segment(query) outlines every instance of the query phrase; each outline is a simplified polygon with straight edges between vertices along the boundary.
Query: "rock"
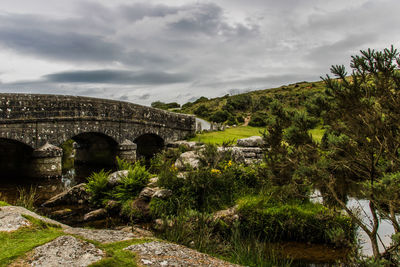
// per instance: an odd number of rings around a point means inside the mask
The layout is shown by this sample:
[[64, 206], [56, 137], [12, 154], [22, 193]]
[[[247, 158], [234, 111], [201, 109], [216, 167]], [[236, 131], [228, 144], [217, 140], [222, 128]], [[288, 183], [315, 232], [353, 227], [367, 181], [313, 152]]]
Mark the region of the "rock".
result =
[[128, 246], [125, 250], [128, 250], [137, 253], [138, 257], [142, 264], [146, 264], [146, 266], [197, 266], [201, 267], [218, 266], [224, 266], [228, 267], [239, 266], [213, 257], [208, 255], [180, 245], [165, 242], [157, 241], [153, 241], [151, 242], [145, 243]]
[[160, 189], [156, 187], [155, 188], [149, 187], [145, 187], [140, 193], [138, 197], [144, 199], [148, 199], [148, 200], [152, 198], [155, 193]]
[[25, 208], [18, 206], [2, 206], [4, 207], [0, 207], [0, 215], [6, 213], [12, 213], [21, 215], [25, 215], [30, 216], [49, 224], [52, 224], [60, 226], [62, 228], [69, 228], [70, 226], [63, 224], [51, 219], [44, 217], [41, 216], [33, 212], [28, 210]]
[[198, 156], [195, 151], [189, 151], [181, 154], [179, 158], [177, 159], [175, 163], [175, 167], [180, 170], [184, 170], [185, 169], [187, 165], [194, 169], [195, 169], [199, 168], [200, 164], [200, 161]]
[[134, 212], [134, 215], [133, 215], [135, 219], [142, 219], [150, 216], [149, 202], [147, 199], [137, 198], [132, 203], [131, 208]]
[[263, 145], [264, 143], [264, 142], [261, 136], [253, 136], [251, 137], [240, 139], [237, 140], [237, 145], [243, 147], [259, 147]]
[[31, 224], [28, 220], [21, 215], [22, 214], [11, 212], [4, 212], [0, 210], [0, 232], [8, 232], [15, 231], [22, 227], [30, 226]]
[[115, 200], [108, 200], [105, 205], [105, 209], [109, 212], [119, 212], [121, 206], [119, 202]]
[[165, 199], [171, 196], [172, 195], [172, 191], [168, 189], [161, 189], [157, 191], [153, 194], [153, 197], [156, 197], [161, 199]]
[[219, 147], [217, 148], [219, 153], [231, 153], [232, 159], [234, 162], [239, 163], [244, 163], [245, 159], [244, 153], [242, 151], [240, 147]]
[[83, 241], [71, 236], [61, 236], [44, 245], [38, 247], [33, 250], [33, 254], [30, 258], [31, 266], [68, 266], [75, 267], [87, 266], [102, 259], [106, 254], [89, 242]]
[[237, 213], [237, 206], [235, 206], [228, 209], [218, 211], [213, 214], [213, 221], [220, 220], [224, 221], [225, 223], [229, 225], [233, 225], [233, 223], [239, 219], [239, 215]]
[[128, 170], [120, 170], [122, 171], [118, 171], [111, 173], [108, 177], [108, 184], [111, 186], [115, 186], [119, 183], [122, 178], [127, 176], [129, 172]]
[[144, 229], [136, 226], [129, 226], [121, 229], [120, 230], [125, 232], [132, 233], [135, 237], [136, 238], [145, 238], [154, 237], [153, 233], [151, 231], [147, 230]]
[[56, 218], [63, 218], [68, 216], [72, 214], [70, 213], [74, 213], [73, 212], [71, 209], [67, 208], [59, 210], [58, 210], [51, 212], [51, 217]]
[[96, 241], [102, 243], [108, 243], [117, 242], [121, 241], [128, 240], [139, 237], [138, 235], [135, 235], [131, 232], [120, 231], [116, 230], [102, 229], [97, 229], [75, 228], [70, 228], [63, 231], [66, 233], [80, 236], [86, 239]]
[[167, 145], [168, 147], [177, 148], [181, 146], [183, 146], [188, 149], [194, 149], [197, 145], [197, 143], [193, 141], [188, 141], [180, 140], [178, 141], [172, 142]]
[[90, 196], [88, 192], [86, 190], [86, 185], [85, 183], [81, 183], [71, 188], [70, 189], [55, 196], [43, 203], [42, 206], [47, 207], [52, 207], [62, 205], [72, 205], [83, 204], [88, 203]]
[[151, 177], [147, 186], [150, 187], [156, 187], [159, 179], [158, 177], [152, 177], [152, 179]]
[[103, 208], [102, 208], [90, 212], [84, 215], [84, 221], [92, 221], [105, 218], [107, 215], [107, 210]]

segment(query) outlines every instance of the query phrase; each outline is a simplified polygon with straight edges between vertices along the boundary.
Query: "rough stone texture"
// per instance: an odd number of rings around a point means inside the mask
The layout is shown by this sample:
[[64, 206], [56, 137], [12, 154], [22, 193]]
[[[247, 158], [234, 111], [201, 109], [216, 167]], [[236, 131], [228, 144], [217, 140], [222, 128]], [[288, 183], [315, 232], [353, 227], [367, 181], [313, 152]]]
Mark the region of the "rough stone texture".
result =
[[188, 134], [194, 134], [196, 126], [194, 116], [179, 114], [126, 102], [102, 99], [74, 96], [27, 94], [0, 94], [0, 138], [12, 139], [23, 143], [35, 149], [40, 147], [47, 142], [59, 146], [67, 140], [79, 134], [91, 132], [103, 134], [110, 137], [120, 144], [127, 140], [133, 141], [143, 134], [154, 134], [160, 136], [166, 143], [185, 138]]
[[85, 183], [81, 183], [69, 189], [68, 190], [57, 195], [48, 200], [44, 203], [42, 205], [46, 207], [52, 207], [60, 205], [72, 205], [76, 204], [77, 205], [89, 203], [88, 202], [90, 196], [88, 192], [86, 190], [86, 185]]
[[175, 163], [175, 167], [179, 169], [179, 170], [183, 170], [187, 167], [185, 166], [188, 165], [194, 169], [195, 169], [199, 168], [200, 164], [200, 160], [199, 160], [198, 156], [195, 151], [189, 151], [182, 153]]
[[122, 178], [127, 176], [129, 171], [127, 170], [120, 170], [122, 171], [118, 171], [111, 173], [108, 177], [108, 184], [111, 186], [115, 186], [119, 183]]
[[144, 266], [173, 266], [177, 267], [196, 266], [233, 266], [240, 266], [238, 265], [232, 264], [222, 260], [214, 258], [206, 254], [201, 253], [183, 246], [174, 244], [157, 241], [145, 243], [142, 244], [132, 245], [124, 249], [137, 253], [139, 257], [138, 263]]
[[233, 223], [239, 219], [239, 215], [237, 213], [237, 206], [235, 206], [228, 209], [218, 211], [213, 214], [213, 220], [221, 220], [225, 222], [225, 223], [229, 225], [233, 225]]
[[183, 146], [187, 148], [188, 149], [194, 149], [197, 145], [197, 143], [193, 141], [177, 140], [179, 141], [172, 142], [167, 144], [168, 147], [174, 148], [178, 148], [179, 146]]
[[251, 137], [240, 139], [237, 140], [237, 145], [241, 147], [259, 147], [263, 145], [263, 141], [262, 137], [258, 136], [251, 136]]
[[171, 196], [172, 195], [172, 191], [168, 189], [160, 189], [158, 190], [154, 193], [152, 197], [160, 198], [161, 199], [165, 199]]
[[15, 231], [22, 227], [29, 226], [30, 222], [18, 213], [10, 212], [2, 212], [0, 209], [0, 232], [8, 232]]
[[4, 207], [0, 207], [0, 214], [5, 213], [12, 213], [22, 215], [27, 215], [43, 221], [47, 223], [58, 225], [63, 228], [70, 228], [70, 226], [60, 223], [56, 221], [39, 215], [22, 207], [16, 206], [2, 206]]
[[155, 193], [160, 189], [156, 187], [146, 187], [140, 192], [139, 197], [139, 198], [148, 199], [152, 198]]
[[152, 177], [152, 179], [151, 177], [147, 186], [150, 187], [156, 187], [158, 182], [158, 179], [160, 178], [156, 177]]
[[68, 266], [75, 267], [87, 266], [102, 259], [102, 257], [106, 254], [89, 242], [83, 241], [71, 236], [61, 236], [52, 241], [34, 249], [33, 254], [30, 258], [31, 266], [44, 266], [48, 267], [59, 266]]
[[134, 162], [136, 159], [136, 155], [137, 145], [131, 141], [126, 139], [120, 144], [119, 144], [117, 156], [121, 159], [122, 159], [129, 162]]
[[232, 158], [235, 162], [240, 163], [252, 164], [252, 163], [260, 161], [263, 157], [263, 152], [261, 148], [257, 147], [241, 147], [235, 146], [233, 147], [218, 147], [218, 151], [222, 153], [231, 151], [232, 157]]
[[83, 220], [86, 221], [91, 221], [101, 219], [106, 217], [107, 215], [107, 210], [103, 208], [95, 210], [94, 210], [84, 215]]
[[70, 228], [63, 231], [68, 234], [70, 234], [77, 235], [89, 240], [91, 240], [103, 243], [109, 243], [127, 240], [141, 237], [138, 235], [136, 235], [131, 232], [121, 231], [117, 230], [99, 229], [74, 228]]

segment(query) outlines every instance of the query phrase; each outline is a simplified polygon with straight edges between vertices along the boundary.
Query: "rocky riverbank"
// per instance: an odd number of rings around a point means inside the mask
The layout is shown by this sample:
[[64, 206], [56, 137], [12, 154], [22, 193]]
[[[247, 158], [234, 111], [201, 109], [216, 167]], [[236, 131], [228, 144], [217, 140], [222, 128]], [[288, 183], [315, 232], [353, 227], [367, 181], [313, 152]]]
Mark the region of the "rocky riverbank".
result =
[[[14, 206], [2, 206], [0, 210], [0, 239], [7, 238], [10, 253], [0, 252], [0, 265], [21, 266], [87, 266], [96, 262], [98, 266], [111, 262], [118, 253], [112, 253], [110, 247], [119, 247], [119, 252], [124, 252], [126, 257], [130, 257], [137, 265], [146, 266], [237, 266], [185, 247], [153, 238], [150, 232], [129, 227], [118, 230], [102, 229], [94, 229], [75, 228], [44, 217], [23, 208]], [[30, 240], [20, 240], [20, 233], [29, 230], [32, 234], [43, 235], [45, 228], [57, 233], [49, 241], [16, 252], [11, 247], [20, 242], [26, 242]], [[3, 245], [6, 240], [2, 240]]]

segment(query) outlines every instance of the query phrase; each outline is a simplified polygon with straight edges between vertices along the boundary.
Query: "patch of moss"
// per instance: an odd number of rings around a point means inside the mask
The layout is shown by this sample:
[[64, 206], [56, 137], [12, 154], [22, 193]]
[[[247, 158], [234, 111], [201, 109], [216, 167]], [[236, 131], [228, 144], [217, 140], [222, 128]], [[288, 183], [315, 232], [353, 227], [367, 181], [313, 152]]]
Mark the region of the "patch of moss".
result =
[[134, 244], [138, 244], [147, 242], [150, 240], [127, 240], [129, 241], [124, 241], [107, 244], [96, 244], [99, 248], [106, 252], [107, 257], [99, 261], [90, 265], [92, 267], [107, 267], [105, 266], [113, 267], [117, 267], [122, 266], [120, 267], [131, 266], [138, 266], [136, 260], [135, 254], [132, 252], [123, 249], [129, 246]]
[[3, 206], [10, 206], [10, 204], [6, 203], [8, 202], [0, 201], [0, 207]]

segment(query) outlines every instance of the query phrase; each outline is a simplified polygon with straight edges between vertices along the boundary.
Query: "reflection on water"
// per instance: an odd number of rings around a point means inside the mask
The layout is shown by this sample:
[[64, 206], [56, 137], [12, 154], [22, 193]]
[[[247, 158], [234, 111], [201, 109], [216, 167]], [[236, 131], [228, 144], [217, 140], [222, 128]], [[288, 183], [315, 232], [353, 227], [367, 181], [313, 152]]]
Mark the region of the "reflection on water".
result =
[[[362, 222], [372, 228], [372, 215], [371, 211], [369, 207], [369, 200], [362, 199], [358, 199], [355, 197], [349, 197], [346, 205], [352, 210], [356, 212], [354, 213], [359, 215], [362, 220]], [[383, 251], [384, 246], [386, 247], [390, 246], [391, 242], [391, 237], [394, 233], [393, 227], [390, 221], [386, 219], [380, 219], [378, 233], [380, 241], [378, 245], [381, 251]], [[371, 244], [368, 236], [362, 229], [358, 229], [357, 236], [361, 246], [361, 251], [362, 255], [369, 256], [373, 255]], [[322, 203], [323, 199], [320, 192], [316, 189], [311, 196], [311, 201], [318, 203]]]

